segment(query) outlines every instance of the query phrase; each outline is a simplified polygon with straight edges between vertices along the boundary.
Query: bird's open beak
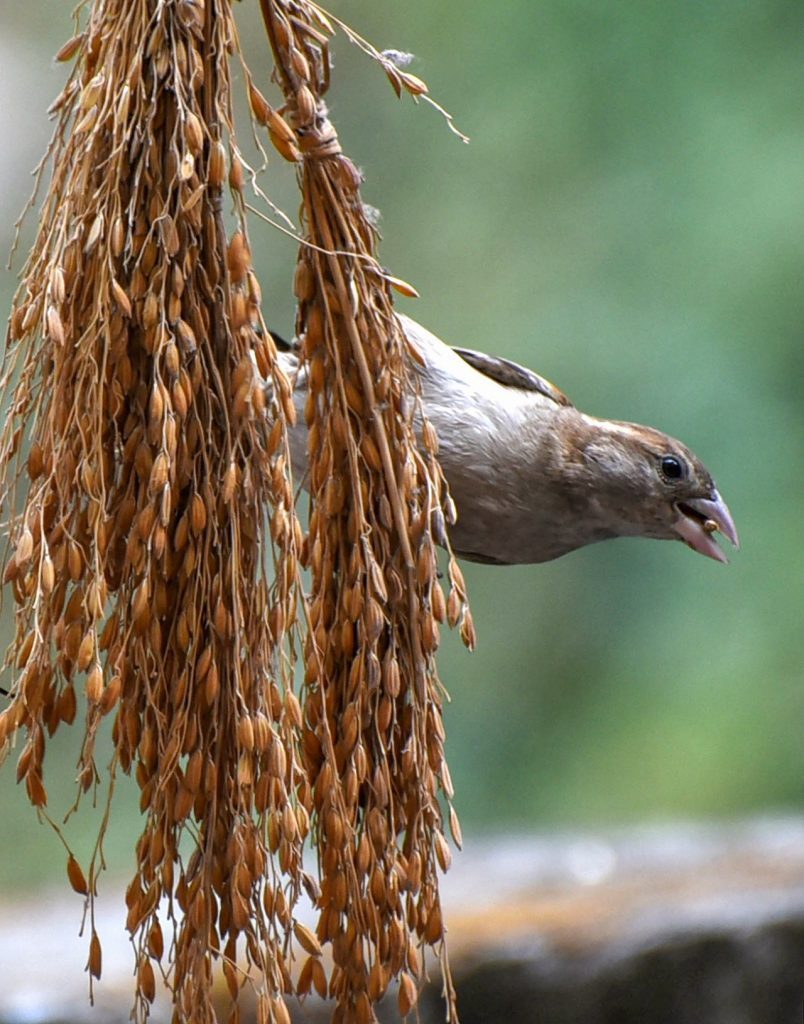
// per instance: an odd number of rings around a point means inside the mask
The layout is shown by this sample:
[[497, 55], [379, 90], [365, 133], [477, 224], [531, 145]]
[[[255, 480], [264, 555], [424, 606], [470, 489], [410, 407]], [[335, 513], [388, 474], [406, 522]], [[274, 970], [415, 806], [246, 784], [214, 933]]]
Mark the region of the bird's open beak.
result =
[[735, 547], [739, 549], [739, 538], [731, 515], [727, 506], [715, 489], [711, 499], [693, 499], [675, 504], [679, 517], [673, 527], [687, 545], [697, 552], [726, 564], [729, 559], [711, 536], [719, 530]]

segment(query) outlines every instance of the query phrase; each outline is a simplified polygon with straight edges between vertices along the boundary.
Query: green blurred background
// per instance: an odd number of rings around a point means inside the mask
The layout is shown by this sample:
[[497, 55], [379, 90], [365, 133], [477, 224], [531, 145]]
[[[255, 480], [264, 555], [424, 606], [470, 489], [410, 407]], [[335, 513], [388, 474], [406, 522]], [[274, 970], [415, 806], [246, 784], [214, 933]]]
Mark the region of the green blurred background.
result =
[[[610, 0], [508, 0], [505, 4], [349, 1], [333, 9], [377, 45], [415, 53], [411, 70], [423, 77], [472, 141], [465, 147], [427, 105], [397, 100], [381, 72], [339, 37], [330, 109], [345, 149], [366, 173], [365, 200], [381, 210], [384, 264], [420, 289], [421, 299], [399, 305], [449, 341], [503, 354], [539, 369], [590, 413], [656, 425], [690, 444], [712, 469], [739, 526], [744, 547], [725, 568], [678, 545], [617, 540], [539, 567], [465, 567], [480, 641], [473, 656], [447, 635], [439, 664], [453, 701], [447, 711], [448, 751], [464, 831], [598, 825], [685, 816], [721, 817], [800, 808], [804, 799], [804, 669], [802, 551], [804, 244], [801, 7], [797, 0], [759, 0], [624, 4]], [[0, 248], [4, 255], [49, 131], [45, 111], [66, 74], [50, 57], [72, 32], [68, 5], [54, 0], [0, 5]], [[59, 841], [40, 828], [17, 786], [11, 758], [0, 776], [0, 883], [6, 893], [64, 869]], [[293, 242], [256, 221], [251, 228], [269, 317], [282, 332], [291, 330]], [[51, 813], [58, 818], [71, 802], [78, 733], [58, 737], [48, 755]], [[138, 823], [134, 793], [122, 786], [107, 847], [112, 867], [128, 868]], [[245, 0], [237, 9], [251, 67], [269, 95], [267, 49], [253, 0]], [[292, 215], [297, 207], [292, 170], [272, 156], [263, 186]], [[68, 831], [79, 853], [89, 850], [100, 811], [75, 818]], [[7, 311], [15, 278], [0, 277], [0, 306]]]

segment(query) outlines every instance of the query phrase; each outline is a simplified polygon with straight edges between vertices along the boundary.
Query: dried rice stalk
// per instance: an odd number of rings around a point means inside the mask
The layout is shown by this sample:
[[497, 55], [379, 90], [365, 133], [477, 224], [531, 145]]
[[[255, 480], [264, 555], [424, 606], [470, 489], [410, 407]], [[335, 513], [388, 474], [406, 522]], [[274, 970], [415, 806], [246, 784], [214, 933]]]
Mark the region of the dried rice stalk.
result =
[[[114, 771], [135, 771], [146, 823], [137, 847], [137, 871], [127, 891], [128, 924], [138, 951], [137, 1016], [145, 1016], [164, 958], [172, 969], [177, 1020], [213, 1021], [210, 988], [213, 960], [220, 956], [234, 998], [245, 976], [236, 962], [238, 944], [262, 975], [264, 998], [275, 1008], [289, 984], [285, 940], [301, 879], [301, 847], [313, 801], [297, 757], [298, 702], [292, 691], [291, 663], [282, 654], [297, 608], [297, 557], [302, 537], [286, 472], [285, 415], [266, 432], [261, 376], [271, 377], [291, 416], [288, 385], [274, 362], [274, 348], [261, 320], [259, 287], [251, 267], [241, 199], [236, 204], [241, 225], [227, 242], [221, 206], [228, 164], [231, 182], [240, 163], [232, 123], [228, 54], [239, 48], [229, 0], [96, 0], [86, 30], [69, 48], [78, 61], [55, 107], [59, 121], [50, 151], [54, 175], [14, 305], [3, 386], [14, 389], [10, 416], [1, 439], [3, 478], [13, 483], [5, 507], [14, 513], [13, 478], [20, 470], [29, 478], [22, 510], [11, 523], [12, 554], [5, 566], [17, 605], [16, 637], [8, 660], [19, 669], [9, 707], [0, 715], [0, 744], [6, 747], [17, 729], [25, 730], [17, 774], [41, 809], [47, 803], [42, 769], [47, 736], [76, 715], [78, 689], [87, 695], [79, 780], [84, 791], [99, 778], [93, 758], [94, 739], [103, 715], [114, 714]], [[99, 845], [85, 884], [72, 856], [70, 880], [80, 890], [94, 894], [102, 857]], [[89, 972], [100, 976], [101, 941], [92, 929]], [[272, 545], [260, 535], [265, 508], [272, 508]], [[174, 948], [161, 935], [165, 912], [177, 929]], [[191, 841], [190, 857], [178, 853], [184, 837]], [[21, 457], [23, 435], [30, 437], [27, 459]]]
[[[431, 944], [440, 950], [450, 1020], [456, 1015], [446, 955], [437, 871], [446, 869], [450, 856], [438, 800], [439, 788], [449, 800], [453, 794], [444, 755], [440, 689], [434, 657], [447, 604], [437, 578], [436, 539], [443, 539], [446, 489], [436, 461], [435, 431], [426, 424], [420, 453], [413, 431], [413, 383], [408, 379], [406, 342], [393, 313], [390, 284], [375, 258], [376, 236], [360, 204], [358, 171], [342, 153], [321, 98], [329, 81], [326, 16], [313, 3], [294, 3], [292, 17], [281, 3], [261, 2], [285, 100], [288, 134], [275, 123], [271, 136], [278, 148], [300, 153], [304, 224], [311, 246], [301, 247], [294, 285], [299, 304], [297, 329], [309, 367], [309, 396], [305, 413], [309, 429], [311, 512], [307, 553], [312, 574], [309, 632], [305, 642], [304, 760], [314, 793], [314, 830], [321, 868], [318, 939], [332, 943], [334, 967], [329, 990], [338, 999], [335, 1021], [374, 1021], [373, 1005], [397, 977], [400, 1013], [407, 1014], [415, 1002], [421, 973], [420, 947]], [[451, 567], [453, 619], [463, 618], [467, 639], [471, 640], [471, 620], [465, 612], [463, 583], [454, 560]], [[395, 70], [403, 85], [408, 77], [419, 94], [419, 80]]]
[[[17, 771], [32, 804], [46, 817], [43, 766], [47, 736], [76, 717], [78, 689], [86, 696], [85, 734], [78, 765], [81, 791], [97, 785], [94, 742], [104, 715], [114, 715], [110, 792], [118, 768], [137, 777], [145, 821], [125, 902], [137, 954], [135, 1019], [145, 1019], [161, 972], [173, 989], [175, 1021], [212, 1022], [212, 966], [220, 958], [233, 1006], [250, 971], [260, 1022], [287, 1022], [286, 993], [334, 995], [337, 1021], [374, 1021], [373, 1006], [396, 977], [401, 1013], [415, 1004], [424, 944], [441, 952], [449, 1019], [456, 1020], [436, 874], [450, 861], [437, 791], [451, 798], [434, 656], [444, 618], [474, 642], [460, 571], [451, 559], [449, 600], [437, 584], [434, 540], [442, 540], [449, 499], [436, 460], [436, 437], [426, 423], [420, 451], [412, 427], [413, 392], [386, 276], [374, 258], [375, 238], [358, 198], [359, 175], [341, 152], [321, 101], [329, 80], [329, 20], [314, 4], [261, 0], [286, 107], [272, 110], [245, 70], [252, 113], [285, 159], [298, 163], [308, 244], [302, 247], [296, 277], [300, 332], [310, 364], [311, 517], [309, 537], [302, 539], [287, 468], [287, 425], [294, 416], [290, 385], [278, 368], [250, 258], [242, 195], [243, 165], [233, 128], [229, 55], [240, 51], [229, 0], [94, 0], [87, 25], [57, 55], [77, 63], [53, 108], [59, 120], [51, 146], [52, 180], [10, 319], [2, 387], [10, 397], [10, 414], [0, 439], [0, 470], [10, 541], [4, 576], [16, 601], [16, 635], [5, 663], [17, 670], [8, 707], [0, 715], [0, 752], [24, 735]], [[92, 915], [106, 820], [86, 876], [71, 852], [66, 865], [71, 886], [86, 896], [90, 915], [89, 972], [100, 978], [102, 952]], [[303, 883], [320, 908], [317, 936], [294, 919], [295, 900]], [[304, 705], [292, 690], [298, 608], [304, 608]], [[304, 876], [300, 850], [309, 831], [318, 847], [322, 885]], [[228, 238], [221, 210], [227, 170], [238, 226]], [[308, 604], [298, 583], [301, 561], [310, 562], [313, 584]], [[425, 86], [412, 75], [394, 73], [415, 99]], [[322, 943], [331, 943], [334, 963], [329, 980], [321, 962]], [[293, 948], [306, 955], [295, 983], [290, 973]], [[275, 408], [266, 419], [266, 378]], [[270, 536], [260, 528], [270, 508]]]

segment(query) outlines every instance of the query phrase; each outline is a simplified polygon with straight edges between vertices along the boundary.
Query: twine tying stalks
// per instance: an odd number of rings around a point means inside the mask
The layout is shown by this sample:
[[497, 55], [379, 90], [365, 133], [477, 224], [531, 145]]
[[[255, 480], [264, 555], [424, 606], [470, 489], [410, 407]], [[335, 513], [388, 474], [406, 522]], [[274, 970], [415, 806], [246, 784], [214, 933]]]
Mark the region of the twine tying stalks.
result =
[[[448, 1020], [457, 1021], [437, 879], [451, 858], [437, 794], [446, 796], [453, 836], [460, 841], [443, 747], [442, 696], [434, 661], [442, 621], [460, 625], [465, 643], [475, 642], [460, 569], [450, 558], [448, 598], [439, 585], [434, 538], [441, 540], [451, 506], [438, 465], [436, 432], [425, 421], [417, 443], [405, 340], [393, 315], [390, 278], [376, 261], [376, 237], [359, 200], [360, 175], [341, 149], [321, 100], [329, 84], [331, 21], [314, 3], [260, 0], [285, 105], [271, 108], [244, 65], [252, 114], [280, 153], [298, 167], [305, 236], [295, 273], [299, 334], [309, 369], [311, 518], [305, 537], [293, 501], [286, 433], [295, 416], [291, 385], [279, 368], [250, 254], [243, 193], [246, 166], [234, 133], [229, 55], [241, 55], [229, 0], [94, 0], [86, 26], [57, 55], [76, 64], [53, 108], [58, 124], [48, 153], [53, 176], [10, 317], [2, 385], [11, 409], [0, 439], [1, 496], [11, 538], [3, 574], [16, 602], [16, 634], [5, 662], [16, 674], [0, 723], [0, 751], [22, 736], [17, 772], [33, 804], [65, 841], [69, 883], [88, 900], [90, 979], [100, 978], [102, 950], [93, 915], [108, 809], [86, 874], [48, 813], [43, 764], [48, 737], [85, 708], [78, 776], [80, 793], [99, 785], [94, 743], [103, 718], [113, 719], [109, 799], [118, 770], [136, 775], [144, 821], [125, 905], [137, 956], [135, 1020], [147, 1017], [160, 974], [172, 991], [175, 1022], [215, 1022], [211, 978], [220, 961], [232, 1002], [228, 1021], [239, 1021], [238, 996], [246, 981], [255, 987], [259, 1022], [289, 1022], [286, 996], [314, 991], [335, 998], [334, 1021], [367, 1022], [394, 978], [403, 1017], [416, 1002], [426, 944], [441, 956]], [[293, 916], [303, 886], [319, 910], [315, 934]], [[320, 882], [305, 873], [301, 850], [309, 835], [319, 856]], [[423, 96], [424, 83], [394, 67], [394, 85]], [[223, 218], [223, 191], [228, 182], [237, 225], [228, 237]], [[304, 650], [304, 691], [293, 691], [297, 640]], [[301, 592], [301, 566], [311, 569], [311, 593]], [[333, 955], [329, 975], [321, 957], [327, 943]]]

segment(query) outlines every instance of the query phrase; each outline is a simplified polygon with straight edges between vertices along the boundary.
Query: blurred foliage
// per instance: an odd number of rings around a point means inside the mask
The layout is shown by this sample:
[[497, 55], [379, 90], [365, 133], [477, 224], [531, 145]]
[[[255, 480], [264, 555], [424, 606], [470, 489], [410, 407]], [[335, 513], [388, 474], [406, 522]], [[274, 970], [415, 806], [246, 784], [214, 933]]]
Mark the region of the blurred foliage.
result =
[[[605, 822], [684, 815], [718, 816], [801, 805], [804, 793], [801, 497], [804, 433], [801, 410], [804, 237], [800, 184], [804, 142], [799, 121], [804, 82], [799, 4], [791, 0], [620, 4], [610, 0], [510, 0], [505, 5], [344, 0], [334, 10], [377, 45], [415, 53], [413, 67], [473, 141], [464, 147], [429, 107], [395, 99], [381, 72], [339, 38], [330, 108], [346, 150], [366, 171], [365, 200], [381, 209], [385, 264], [418, 287], [422, 298], [403, 307], [447, 340], [508, 355], [543, 372], [590, 413], [653, 424], [687, 441], [712, 468], [740, 529], [744, 546], [727, 569], [675, 545], [622, 540], [580, 551], [544, 567], [465, 567], [481, 643], [473, 656], [446, 636], [440, 665], [454, 702], [447, 711], [448, 752], [465, 830]], [[65, 5], [44, 2], [0, 7], [0, 251], [7, 252], [33, 167], [47, 140], [46, 108], [64, 74], [49, 58], [72, 30]], [[4, 843], [0, 879], [19, 886], [63, 860], [59, 842], [38, 828], [8, 765], [0, 777]], [[284, 333], [292, 330], [292, 241], [256, 221], [251, 229], [269, 317]], [[47, 781], [55, 817], [71, 802], [75, 748], [62, 736]], [[239, 10], [251, 63], [268, 77], [267, 49], [253, 1]], [[262, 185], [293, 216], [298, 205], [291, 171], [272, 157]], [[128, 856], [136, 831], [119, 801], [109, 861]], [[0, 278], [2, 307], [8, 309], [14, 278]], [[78, 818], [75, 840], [95, 833]]]

